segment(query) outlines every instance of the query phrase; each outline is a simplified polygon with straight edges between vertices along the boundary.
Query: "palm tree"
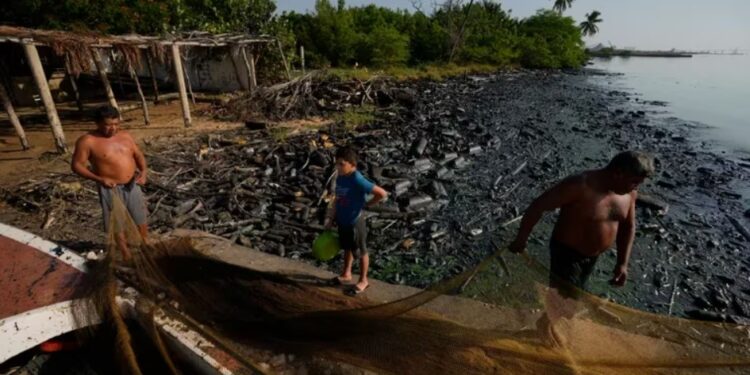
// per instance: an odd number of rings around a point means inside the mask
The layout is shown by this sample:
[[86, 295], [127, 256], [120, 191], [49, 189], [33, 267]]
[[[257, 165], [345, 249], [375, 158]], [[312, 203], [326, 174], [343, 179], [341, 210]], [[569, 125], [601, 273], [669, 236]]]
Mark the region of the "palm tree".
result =
[[553, 6], [553, 10], [557, 11], [560, 15], [561, 14], [567, 9], [571, 7], [572, 5], [573, 0], [555, 0], [555, 2]]
[[590, 13], [586, 15], [586, 21], [581, 22], [579, 26], [583, 36], [592, 36], [598, 32], [600, 28], [596, 25], [604, 20], [598, 17], [602, 14], [598, 11], [595, 10]]

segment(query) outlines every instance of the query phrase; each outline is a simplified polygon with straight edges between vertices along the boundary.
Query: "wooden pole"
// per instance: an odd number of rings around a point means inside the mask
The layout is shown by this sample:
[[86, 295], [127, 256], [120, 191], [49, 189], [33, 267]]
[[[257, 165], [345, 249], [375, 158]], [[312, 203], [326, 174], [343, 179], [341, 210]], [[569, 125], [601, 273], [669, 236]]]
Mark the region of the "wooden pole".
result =
[[277, 39], [277, 44], [282, 60], [286, 73], [287, 79], [291, 81], [291, 77], [290, 68], [282, 47], [281, 41]]
[[186, 90], [181, 57], [178, 44], [172, 44], [171, 48], [172, 52], [172, 57], [175, 75], [178, 86], [180, 100], [184, 123], [185, 127], [190, 127], [192, 124], [189, 105]]
[[30, 43], [21, 43], [30, 67], [32, 75], [42, 98], [47, 116], [52, 130], [56, 148], [59, 153], [66, 154], [68, 151], [62, 126], [54, 103], [37, 49], [35, 45]]
[[254, 89], [258, 86], [257, 79], [257, 73], [256, 68], [255, 57], [253, 52], [251, 52], [249, 61], [251, 70], [250, 69], [251, 74], [251, 76], [250, 74], [252, 88]]
[[251, 93], [257, 85], [255, 74], [255, 68], [254, 57], [251, 52], [249, 59], [245, 48], [244, 45], [241, 49], [243, 60], [245, 64], [248, 75], [248, 82]]
[[235, 70], [236, 76], [241, 88], [246, 91], [249, 90], [248, 82], [244, 80], [243, 79], [241, 72], [237, 63], [235, 59], [235, 51], [238, 51], [236, 47], [231, 47], [229, 56]]
[[128, 69], [131, 78], [135, 83], [138, 95], [141, 101], [141, 105], [144, 117], [145, 125], [149, 125], [150, 121], [147, 102], [144, 95], [137, 75], [134, 69], [131, 64], [127, 61]]
[[84, 109], [83, 104], [81, 100], [80, 93], [78, 89], [77, 80], [73, 73], [71, 68], [69, 55], [66, 52], [65, 57], [65, 69], [68, 76], [71, 87], [73, 91], [75, 99], [79, 112], [83, 113]]
[[158, 85], [152, 62], [151, 56], [151, 52], [147, 50], [145, 53], [146, 57], [146, 60], [148, 67], [151, 80], [153, 92], [154, 92], [154, 104], [157, 104], [159, 101], [159, 94]]
[[183, 73], [186, 81], [187, 87], [192, 104], [195, 106], [196, 102], [193, 91], [191, 82], [186, 66], [186, 64], [182, 63], [183, 69]]
[[[105, 90], [108, 100], [109, 104], [120, 112], [119, 107], [108, 79], [105, 68], [101, 60], [101, 57], [98, 49], [94, 49], [92, 54], [99, 75]], [[120, 119], [122, 118], [122, 114], [120, 113]]]
[[15, 112], [10, 99], [5, 88], [4, 84], [0, 82], [0, 99], [11, 122], [20, 140], [21, 144], [23, 150], [28, 150], [29, 146], [28, 141], [26, 137], [25, 132]]
[[300, 52], [301, 66], [302, 74], [304, 75], [306, 70], [305, 63], [305, 51], [304, 46], [301, 45], [300, 48]]
[[116, 74], [116, 76], [120, 90], [120, 94], [125, 97], [125, 91], [123, 86], [121, 74], [116, 70], [116, 59], [115, 54], [113, 49], [109, 49], [110, 61], [111, 59], [110, 65], [112, 69], [113, 74]]

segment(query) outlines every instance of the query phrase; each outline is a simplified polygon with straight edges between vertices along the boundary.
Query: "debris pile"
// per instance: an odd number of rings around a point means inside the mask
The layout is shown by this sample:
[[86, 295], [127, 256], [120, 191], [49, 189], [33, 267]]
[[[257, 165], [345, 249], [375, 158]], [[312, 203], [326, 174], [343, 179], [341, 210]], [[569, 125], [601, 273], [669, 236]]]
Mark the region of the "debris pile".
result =
[[207, 113], [221, 120], [241, 121], [245, 122], [250, 121], [267, 120], [276, 121], [319, 116], [342, 111], [352, 106], [360, 106], [366, 104], [374, 104], [380, 106], [387, 106], [396, 103], [413, 106], [416, 99], [416, 92], [408, 88], [400, 87], [393, 81], [381, 76], [375, 76], [367, 81], [353, 80], [344, 80], [323, 71], [314, 71], [289, 81], [269, 87], [259, 87], [253, 92], [236, 97], [224, 103], [220, 103], [209, 109]]

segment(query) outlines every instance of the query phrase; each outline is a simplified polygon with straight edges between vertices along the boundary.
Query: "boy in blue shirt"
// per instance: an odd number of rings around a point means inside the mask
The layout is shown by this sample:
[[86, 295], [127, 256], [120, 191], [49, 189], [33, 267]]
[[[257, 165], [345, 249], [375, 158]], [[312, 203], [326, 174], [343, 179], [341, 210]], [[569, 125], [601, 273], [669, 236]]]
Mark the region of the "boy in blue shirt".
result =
[[[369, 284], [367, 277], [369, 265], [369, 255], [367, 251], [366, 242], [367, 229], [365, 220], [362, 216], [362, 209], [371, 207], [387, 197], [387, 192], [364, 177], [357, 169], [357, 153], [350, 147], [341, 147], [335, 154], [336, 167], [338, 176], [336, 180], [335, 191], [335, 203], [326, 221], [326, 228], [329, 229], [334, 223], [338, 226], [339, 240], [341, 247], [345, 253], [344, 259], [345, 263], [343, 273], [332, 280], [334, 284], [339, 285], [352, 280], [352, 268], [354, 257], [354, 252], [358, 250], [360, 257], [360, 275], [359, 282], [345, 292], [349, 295], [354, 296], [365, 291]], [[365, 201], [368, 194], [373, 196], [369, 201]]]

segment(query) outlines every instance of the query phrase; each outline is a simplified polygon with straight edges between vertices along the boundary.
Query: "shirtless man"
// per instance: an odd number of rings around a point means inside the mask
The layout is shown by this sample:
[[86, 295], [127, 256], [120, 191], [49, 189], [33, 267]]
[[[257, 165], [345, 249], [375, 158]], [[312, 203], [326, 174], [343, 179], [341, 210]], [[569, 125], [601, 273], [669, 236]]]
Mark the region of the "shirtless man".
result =
[[[82, 136], [77, 141], [71, 165], [73, 172], [85, 178], [95, 181], [98, 185], [99, 195], [103, 213], [104, 231], [108, 231], [114, 193], [119, 196], [139, 230], [141, 236], [145, 239], [147, 235], [147, 211], [145, 198], [139, 186], [146, 183], [147, 168], [144, 155], [134, 141], [130, 134], [119, 130], [119, 115], [118, 110], [110, 106], [104, 106], [97, 110], [95, 119], [97, 126], [96, 130]], [[118, 233], [117, 241], [124, 260], [129, 260], [131, 255], [124, 237], [124, 233]]]
[[510, 246], [510, 250], [517, 253], [525, 250], [527, 241], [532, 230], [545, 212], [561, 208], [550, 242], [550, 286], [566, 297], [575, 297], [579, 289], [585, 290], [587, 281], [594, 269], [598, 257], [615, 243], [617, 247], [617, 261], [611, 283], [616, 286], [623, 286], [627, 280], [628, 268], [636, 227], [635, 206], [638, 186], [654, 173], [654, 163], [651, 157], [640, 152], [628, 151], [616, 155], [605, 168], [570, 176], [538, 197], [525, 212], [516, 240]]

